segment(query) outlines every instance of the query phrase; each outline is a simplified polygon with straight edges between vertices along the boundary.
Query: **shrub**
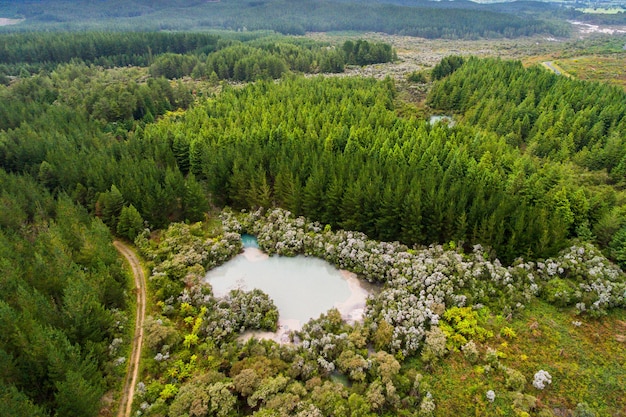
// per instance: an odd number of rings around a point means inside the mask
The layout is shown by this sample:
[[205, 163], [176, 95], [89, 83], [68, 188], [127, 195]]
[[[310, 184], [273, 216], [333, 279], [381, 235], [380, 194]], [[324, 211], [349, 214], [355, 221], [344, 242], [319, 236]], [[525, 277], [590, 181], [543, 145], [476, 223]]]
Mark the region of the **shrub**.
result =
[[584, 403], [578, 403], [576, 408], [574, 411], [574, 417], [596, 417], [596, 413], [591, 409], [587, 403], [583, 402]]
[[533, 382], [533, 386], [538, 389], [542, 390], [545, 388], [546, 384], [551, 384], [552, 380], [551, 376], [548, 372], [543, 370], [539, 370], [534, 376]]
[[465, 357], [470, 363], [474, 364], [478, 360], [479, 354], [476, 345], [473, 341], [469, 341], [469, 342], [462, 346], [461, 349], [462, 350]]
[[526, 379], [523, 374], [519, 371], [512, 368], [506, 368], [505, 373], [506, 374], [505, 379], [505, 383], [508, 388], [514, 391], [523, 391], [524, 387], [526, 383]]
[[470, 307], [453, 307], [445, 311], [443, 317], [444, 321], [440, 325], [448, 339], [447, 347], [451, 350], [458, 350], [470, 340], [475, 339], [481, 341], [493, 336], [492, 332], [480, 326], [478, 313]]
[[500, 330], [500, 334], [501, 336], [509, 339], [513, 339], [517, 336], [515, 331], [511, 327], [505, 326]]
[[428, 362], [432, 361], [436, 359], [444, 356], [446, 352], [446, 335], [439, 327], [435, 326], [426, 332], [425, 345], [422, 354], [422, 359]]
[[427, 82], [428, 81], [426, 76], [424, 72], [418, 71], [414, 71], [407, 75], [407, 81], [414, 83], [418, 83], [422, 84]]
[[492, 390], [490, 390], [486, 392], [486, 397], [489, 402], [494, 402], [496, 395], [494, 391]]

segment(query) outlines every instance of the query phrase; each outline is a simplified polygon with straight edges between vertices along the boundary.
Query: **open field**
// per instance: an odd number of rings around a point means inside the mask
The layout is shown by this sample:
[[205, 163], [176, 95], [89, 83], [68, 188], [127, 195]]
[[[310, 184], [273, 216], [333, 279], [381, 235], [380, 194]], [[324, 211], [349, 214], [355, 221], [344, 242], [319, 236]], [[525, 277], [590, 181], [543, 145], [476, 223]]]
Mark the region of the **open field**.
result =
[[[549, 408], [553, 415], [567, 415], [567, 409], [573, 409], [584, 399], [595, 398], [593, 407], [601, 416], [620, 415], [626, 411], [624, 397], [617, 394], [626, 382], [626, 350], [623, 345], [626, 332], [626, 316], [624, 311], [616, 311], [601, 320], [585, 319], [537, 300], [520, 317], [509, 323], [501, 317], [495, 316], [491, 318], [494, 334], [498, 335], [503, 326], [510, 326], [517, 336], [511, 337], [496, 336], [486, 344], [498, 351], [499, 364], [519, 370], [527, 377], [525, 393], [533, 396], [537, 401], [532, 408], [540, 405]], [[492, 364], [490, 369], [481, 361], [473, 365], [464, 358], [461, 352], [452, 353], [446, 360], [433, 366], [432, 373], [425, 378], [435, 392], [440, 393], [438, 409], [449, 415], [515, 415], [516, 411], [511, 406], [516, 394], [503, 388], [505, 379], [501, 372], [496, 372]], [[546, 370], [552, 375], [553, 383], [543, 391], [535, 389], [531, 384], [532, 375], [540, 369]], [[492, 403], [488, 402], [484, 394], [490, 389], [496, 389], [496, 400]]]
[[615, 14], [620, 13], [625, 11], [623, 8], [619, 7], [615, 7], [611, 8], [585, 8], [575, 9], [584, 13], [593, 14]]
[[618, 85], [626, 89], [626, 53], [621, 54], [609, 55], [585, 55], [577, 57], [561, 59], [557, 61], [562, 68], [574, 77], [581, 80], [600, 81]]

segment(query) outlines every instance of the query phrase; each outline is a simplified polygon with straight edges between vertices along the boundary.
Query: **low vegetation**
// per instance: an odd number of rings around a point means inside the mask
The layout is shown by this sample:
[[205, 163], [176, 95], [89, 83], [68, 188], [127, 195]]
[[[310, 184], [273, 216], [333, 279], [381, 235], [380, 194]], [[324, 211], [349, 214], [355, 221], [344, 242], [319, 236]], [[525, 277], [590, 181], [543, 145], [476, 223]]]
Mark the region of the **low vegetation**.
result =
[[[505, 269], [477, 248], [470, 254], [440, 247], [412, 250], [397, 243], [373, 242], [358, 232], [334, 231], [281, 210], [259, 211], [244, 214], [222, 213], [223, 231], [215, 228], [207, 242], [223, 239], [225, 249], [239, 232], [255, 233], [264, 251], [291, 256], [297, 254], [321, 257], [364, 278], [382, 283], [382, 290], [368, 302], [364, 324], [346, 325], [337, 311], [333, 309], [291, 335], [298, 343], [282, 345], [267, 341], [237, 342], [237, 334], [251, 327], [232, 316], [240, 309], [231, 307], [230, 318], [218, 319], [223, 307], [239, 297], [263, 297], [257, 289], [250, 295], [236, 290], [224, 299], [213, 298], [209, 284], [198, 281], [203, 261], [197, 260], [198, 244], [208, 232], [200, 225], [173, 225], [156, 239], [137, 238], [149, 258], [164, 260], [156, 263], [151, 281], [179, 286], [183, 274], [186, 286], [179, 295], [156, 293], [162, 310], [156, 311], [147, 338], [155, 341], [146, 360], [149, 371], [138, 399], [141, 415], [185, 415], [200, 406], [229, 414], [298, 415], [448, 415], [451, 409], [460, 414], [507, 415], [552, 415], [569, 411], [610, 414], [624, 406], [618, 387], [624, 382], [620, 344], [619, 324], [624, 317], [626, 277], [590, 246], [572, 247], [558, 258], [535, 263], [519, 261], [516, 265]], [[555, 281], [570, 283], [593, 301], [588, 309], [554, 299], [550, 288]], [[600, 315], [608, 334], [590, 334], [584, 330], [595, 326]], [[592, 348], [599, 356], [587, 356], [586, 345], [603, 336], [602, 346]], [[589, 389], [584, 381], [602, 377], [606, 386]], [[189, 397], [188, 391], [221, 392], [208, 395], [205, 400]], [[611, 286], [613, 295], [597, 292], [599, 279]], [[211, 253], [228, 254], [207, 243]], [[346, 384], [335, 382], [336, 375], [344, 375]], [[602, 396], [603, 388], [616, 393]], [[263, 308], [266, 302], [256, 301], [257, 308]], [[595, 285], [577, 281], [584, 277]]]

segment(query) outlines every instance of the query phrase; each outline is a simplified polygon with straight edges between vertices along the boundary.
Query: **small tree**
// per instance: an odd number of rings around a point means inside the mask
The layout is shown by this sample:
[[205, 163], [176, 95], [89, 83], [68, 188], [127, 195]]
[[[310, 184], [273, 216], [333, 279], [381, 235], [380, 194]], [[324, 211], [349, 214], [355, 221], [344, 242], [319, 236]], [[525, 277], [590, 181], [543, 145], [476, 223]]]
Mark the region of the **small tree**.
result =
[[143, 229], [144, 225], [144, 221], [142, 217], [135, 207], [131, 204], [130, 206], [122, 208], [117, 227], [117, 234], [122, 237], [128, 238], [132, 242]]

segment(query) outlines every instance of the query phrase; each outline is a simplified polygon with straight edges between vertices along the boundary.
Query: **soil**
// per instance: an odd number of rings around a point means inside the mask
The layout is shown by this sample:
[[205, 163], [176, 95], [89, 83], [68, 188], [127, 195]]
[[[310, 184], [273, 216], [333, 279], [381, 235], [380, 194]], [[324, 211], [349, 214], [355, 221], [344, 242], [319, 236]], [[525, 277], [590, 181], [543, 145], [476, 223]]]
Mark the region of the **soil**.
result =
[[117, 416], [120, 417], [130, 417], [131, 413], [135, 390], [138, 378], [142, 344], [144, 333], [144, 323], [146, 308], [146, 289], [144, 272], [140, 263], [136, 255], [133, 250], [123, 243], [115, 240], [114, 245], [119, 252], [124, 256], [130, 265], [133, 273], [135, 286], [134, 291], [137, 297], [136, 304], [136, 316], [134, 333], [134, 337], [132, 342], [131, 355], [126, 377], [125, 378], [123, 391]]

